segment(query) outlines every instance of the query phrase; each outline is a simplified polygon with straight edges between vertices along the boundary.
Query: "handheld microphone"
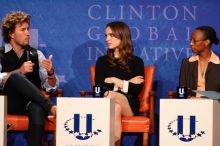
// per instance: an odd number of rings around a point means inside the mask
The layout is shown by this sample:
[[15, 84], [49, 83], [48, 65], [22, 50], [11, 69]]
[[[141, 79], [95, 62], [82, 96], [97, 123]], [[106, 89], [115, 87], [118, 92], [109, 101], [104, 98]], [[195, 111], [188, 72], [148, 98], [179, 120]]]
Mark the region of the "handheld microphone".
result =
[[30, 51], [28, 49], [26, 52], [27, 61], [31, 60], [30, 59]]

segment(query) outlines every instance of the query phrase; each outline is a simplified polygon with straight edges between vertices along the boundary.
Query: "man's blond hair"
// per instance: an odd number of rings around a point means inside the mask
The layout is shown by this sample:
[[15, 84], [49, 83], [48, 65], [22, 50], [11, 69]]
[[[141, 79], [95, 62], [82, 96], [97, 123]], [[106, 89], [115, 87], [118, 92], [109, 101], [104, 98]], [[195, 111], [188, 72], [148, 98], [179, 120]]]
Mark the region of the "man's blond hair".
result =
[[17, 24], [21, 24], [25, 22], [29, 24], [30, 22], [30, 16], [24, 12], [20, 11], [13, 11], [9, 13], [3, 18], [1, 26], [2, 30], [3, 41], [6, 43], [9, 43], [11, 39], [10, 36], [10, 34], [14, 32], [16, 25]]

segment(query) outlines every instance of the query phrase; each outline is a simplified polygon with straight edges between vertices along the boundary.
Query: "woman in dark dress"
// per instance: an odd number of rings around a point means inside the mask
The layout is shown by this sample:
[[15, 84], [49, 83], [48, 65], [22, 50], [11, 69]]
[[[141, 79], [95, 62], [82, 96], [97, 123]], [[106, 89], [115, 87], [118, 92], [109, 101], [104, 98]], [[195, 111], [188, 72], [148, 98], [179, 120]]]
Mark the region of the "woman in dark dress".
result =
[[115, 102], [115, 145], [120, 145], [121, 134], [122, 130], [121, 123], [121, 116], [132, 116], [138, 114], [139, 104], [138, 95], [143, 87], [144, 77], [144, 64], [142, 60], [138, 57], [133, 55], [133, 47], [131, 39], [131, 34], [128, 25], [123, 22], [116, 21], [107, 24], [105, 32], [106, 39], [106, 43], [108, 48], [107, 55], [99, 57], [96, 63], [95, 80], [95, 84], [102, 85], [106, 87], [110, 90], [106, 98], [112, 98]]

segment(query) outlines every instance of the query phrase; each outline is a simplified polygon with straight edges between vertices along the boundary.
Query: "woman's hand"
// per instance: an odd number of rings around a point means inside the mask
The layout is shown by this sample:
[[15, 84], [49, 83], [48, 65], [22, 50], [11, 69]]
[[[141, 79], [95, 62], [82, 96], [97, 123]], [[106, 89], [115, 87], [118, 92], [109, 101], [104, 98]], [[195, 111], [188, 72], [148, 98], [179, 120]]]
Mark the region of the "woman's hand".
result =
[[142, 76], [136, 76], [132, 78], [128, 81], [134, 84], [140, 84], [144, 82], [144, 77]]
[[109, 77], [105, 78], [104, 82], [106, 83], [110, 83], [111, 85], [111, 83], [119, 87], [120, 88], [124, 87], [123, 86], [123, 80], [120, 79], [115, 77]]
[[115, 77], [108, 77], [106, 78], [105, 79], [105, 83], [111, 83], [116, 84], [121, 81], [123, 81]]
[[106, 78], [105, 78], [104, 82], [107, 83], [112, 84], [110, 83], [115, 83], [113, 81], [113, 77], [108, 77]]

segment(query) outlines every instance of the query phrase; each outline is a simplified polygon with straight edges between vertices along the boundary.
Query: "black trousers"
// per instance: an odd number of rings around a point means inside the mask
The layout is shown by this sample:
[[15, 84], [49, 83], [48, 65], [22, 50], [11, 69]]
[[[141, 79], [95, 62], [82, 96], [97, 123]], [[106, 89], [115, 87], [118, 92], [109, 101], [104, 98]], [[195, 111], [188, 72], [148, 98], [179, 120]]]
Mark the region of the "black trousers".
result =
[[37, 87], [33, 84], [23, 75], [19, 73], [12, 73], [5, 84], [3, 90], [3, 95], [7, 95], [8, 99], [8, 114], [23, 115], [27, 115], [29, 119], [28, 140], [28, 146], [42, 146], [43, 144], [44, 126], [44, 122], [47, 114], [52, 106], [52, 103], [45, 98], [41, 93]]

